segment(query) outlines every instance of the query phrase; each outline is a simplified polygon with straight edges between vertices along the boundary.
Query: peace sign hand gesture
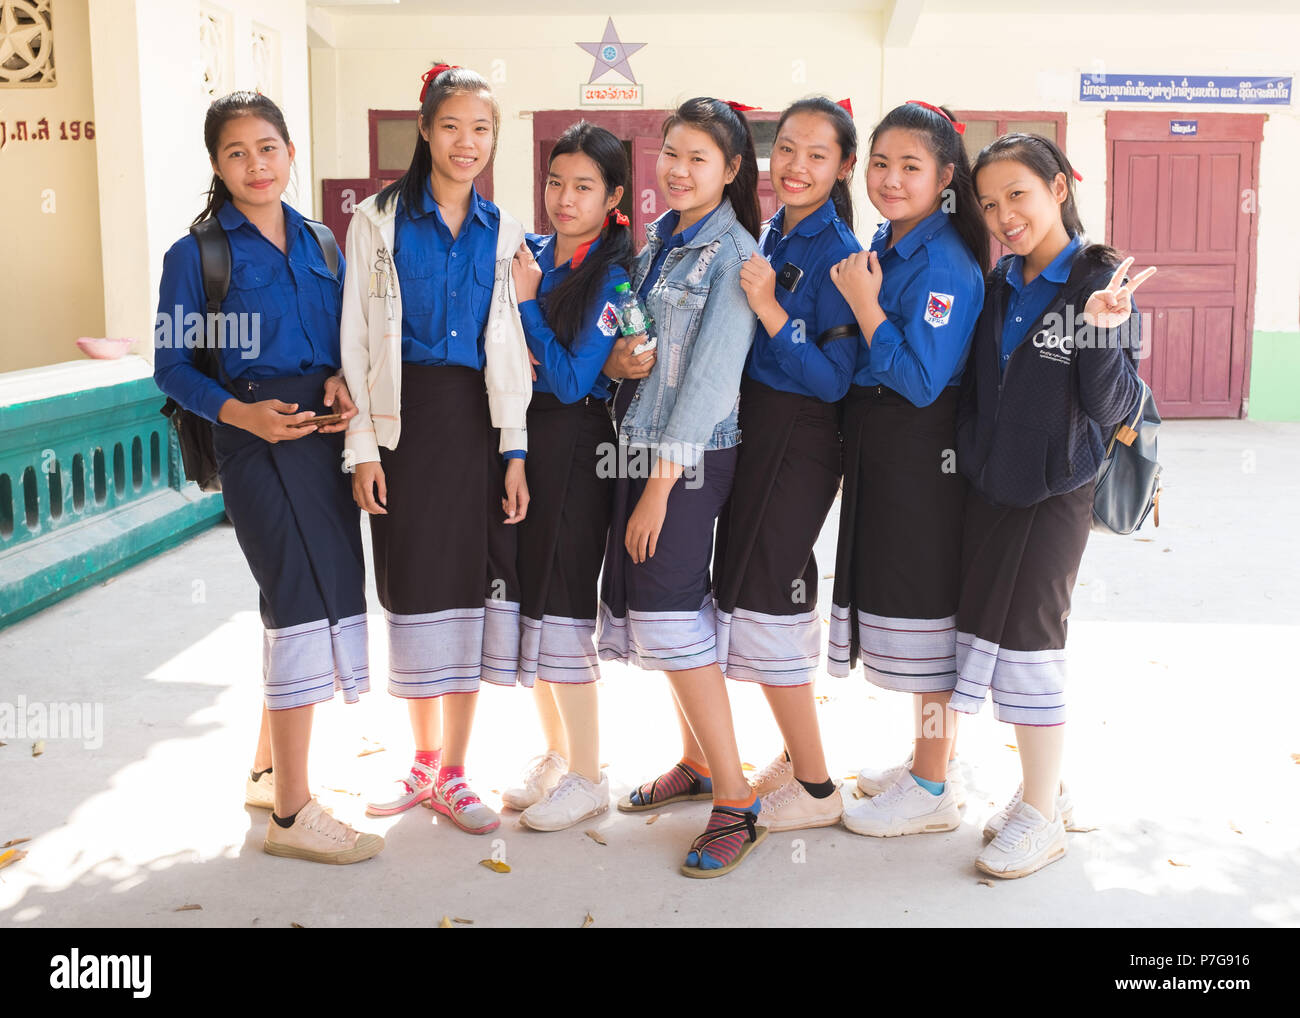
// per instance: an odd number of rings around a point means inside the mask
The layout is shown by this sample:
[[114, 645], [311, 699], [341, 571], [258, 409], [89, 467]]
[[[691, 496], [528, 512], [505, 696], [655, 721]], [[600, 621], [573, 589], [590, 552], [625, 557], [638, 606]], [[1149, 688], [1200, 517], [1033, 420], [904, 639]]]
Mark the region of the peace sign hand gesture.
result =
[[1134, 259], [1130, 256], [1118, 266], [1105, 289], [1094, 292], [1087, 301], [1082, 316], [1088, 326], [1110, 329], [1115, 328], [1127, 321], [1132, 311], [1131, 294], [1146, 280], [1156, 273], [1157, 268], [1153, 266], [1146, 268], [1126, 284], [1122, 281]]

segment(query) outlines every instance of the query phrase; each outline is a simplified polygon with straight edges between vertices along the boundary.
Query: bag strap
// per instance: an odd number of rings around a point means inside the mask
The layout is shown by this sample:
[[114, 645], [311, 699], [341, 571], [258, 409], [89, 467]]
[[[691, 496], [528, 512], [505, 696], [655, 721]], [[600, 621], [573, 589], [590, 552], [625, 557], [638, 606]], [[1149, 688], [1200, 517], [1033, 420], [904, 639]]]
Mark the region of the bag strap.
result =
[[214, 333], [222, 304], [228, 292], [231, 274], [231, 255], [229, 241], [219, 219], [212, 217], [191, 226], [190, 232], [198, 244], [205, 299], [205, 344], [195, 353], [195, 366], [209, 377], [218, 378], [222, 374], [219, 356], [216, 349]]
[[310, 220], [304, 220], [320, 247], [331, 273], [337, 278], [339, 266], [339, 248], [332, 230], [322, 223]]

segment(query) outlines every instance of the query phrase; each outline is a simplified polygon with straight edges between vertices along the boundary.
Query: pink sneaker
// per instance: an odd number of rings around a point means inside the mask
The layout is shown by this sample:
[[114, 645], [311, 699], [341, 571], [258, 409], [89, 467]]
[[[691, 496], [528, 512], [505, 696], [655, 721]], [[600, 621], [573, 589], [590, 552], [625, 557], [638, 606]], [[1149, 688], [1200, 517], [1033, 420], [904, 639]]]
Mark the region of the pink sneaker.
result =
[[435, 786], [429, 802], [432, 808], [449, 819], [463, 831], [473, 834], [485, 834], [497, 829], [501, 824], [497, 814], [487, 806], [473, 793], [464, 776], [449, 777], [441, 786]]
[[395, 799], [381, 803], [369, 803], [365, 809], [368, 816], [386, 816], [398, 814], [427, 800], [431, 797], [436, 778], [436, 770], [419, 762], [414, 762], [408, 775], [403, 779], [397, 779], [402, 791]]

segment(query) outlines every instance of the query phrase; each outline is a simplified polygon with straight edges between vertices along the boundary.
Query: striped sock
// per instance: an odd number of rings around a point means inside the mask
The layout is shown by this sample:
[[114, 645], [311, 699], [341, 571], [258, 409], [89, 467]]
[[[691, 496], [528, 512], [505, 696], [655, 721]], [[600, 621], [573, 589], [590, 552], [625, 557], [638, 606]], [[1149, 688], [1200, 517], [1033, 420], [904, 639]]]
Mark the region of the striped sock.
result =
[[[712, 842], [701, 853], [693, 849], [687, 854], [686, 865], [708, 870], [722, 868], [735, 860], [739, 855], [745, 843], [750, 840], [747, 828], [742, 828]], [[761, 809], [761, 801], [756, 795], [751, 802], [716, 800], [704, 833], [708, 834], [715, 830], [737, 823], [741, 819], [729, 813], [719, 812], [719, 808], [752, 813], [756, 819]]]
[[690, 792], [693, 778], [699, 781], [701, 793], [712, 793], [711, 773], [707, 767], [685, 759], [653, 781], [644, 784], [630, 794], [629, 798], [634, 805], [647, 805]]

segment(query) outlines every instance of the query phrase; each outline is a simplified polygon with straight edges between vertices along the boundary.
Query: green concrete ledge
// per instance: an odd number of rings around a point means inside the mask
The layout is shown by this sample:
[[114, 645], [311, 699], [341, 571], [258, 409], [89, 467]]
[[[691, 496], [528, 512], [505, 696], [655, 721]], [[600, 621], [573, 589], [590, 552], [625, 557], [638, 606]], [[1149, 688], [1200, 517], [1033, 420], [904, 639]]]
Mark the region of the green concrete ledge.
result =
[[1251, 364], [1248, 419], [1264, 421], [1300, 421], [1300, 332], [1266, 332], [1256, 331], [1253, 335], [1253, 350]]
[[183, 478], [178, 445], [160, 409], [165, 399], [154, 385], [149, 365], [135, 356], [113, 361], [80, 361], [0, 375], [0, 629], [175, 545], [224, 518], [224, 502], [220, 495], [205, 495]]

